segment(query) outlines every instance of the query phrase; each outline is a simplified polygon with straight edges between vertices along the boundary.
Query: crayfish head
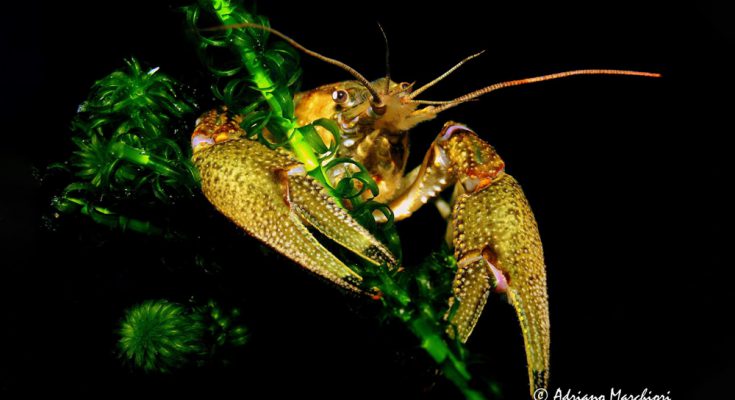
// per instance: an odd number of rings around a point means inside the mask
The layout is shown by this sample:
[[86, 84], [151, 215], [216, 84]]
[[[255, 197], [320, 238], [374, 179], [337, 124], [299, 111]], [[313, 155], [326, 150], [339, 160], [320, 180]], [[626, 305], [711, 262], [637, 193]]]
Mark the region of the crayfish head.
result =
[[412, 101], [409, 96], [414, 83], [390, 81], [386, 78], [381, 78], [370, 83], [371, 88], [387, 88], [379, 93], [379, 102], [375, 101], [371, 91], [358, 81], [349, 81], [331, 85], [331, 99], [335, 118], [344, 132], [351, 133], [359, 130], [370, 132], [377, 130], [390, 134], [400, 134], [408, 131], [419, 123], [434, 118], [435, 114], [422, 112], [418, 109], [418, 104]]
[[367, 116], [374, 118], [373, 124], [375, 128], [394, 133], [404, 132], [408, 131], [420, 123], [434, 118], [437, 114], [423, 112], [418, 109], [419, 104], [411, 100], [410, 95], [413, 87], [413, 83], [404, 82], [398, 83], [391, 81], [386, 85], [385, 80], [388, 78], [381, 78], [372, 83], [374, 87], [388, 87], [386, 93], [381, 94], [382, 107], [378, 110], [374, 104], [368, 109]]

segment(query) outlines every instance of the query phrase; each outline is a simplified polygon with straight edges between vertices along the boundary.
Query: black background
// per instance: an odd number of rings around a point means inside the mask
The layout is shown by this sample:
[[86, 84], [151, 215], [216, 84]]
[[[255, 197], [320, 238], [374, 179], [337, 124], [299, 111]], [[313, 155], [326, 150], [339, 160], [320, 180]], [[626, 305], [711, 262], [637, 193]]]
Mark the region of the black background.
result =
[[[612, 386], [634, 394], [645, 388], [677, 398], [714, 398], [733, 374], [732, 331], [721, 325], [731, 314], [732, 294], [725, 207], [733, 203], [726, 193], [733, 180], [725, 170], [730, 150], [724, 139], [732, 133], [731, 85], [733, 38], [732, 22], [717, 5], [665, 6], [658, 4], [536, 5], [501, 2], [319, 2], [261, 2], [258, 9], [278, 28], [313, 49], [346, 62], [370, 78], [384, 74], [383, 44], [375, 23], [382, 22], [390, 40], [393, 79], [426, 82], [468, 54], [484, 49], [488, 52], [422, 97], [445, 100], [494, 82], [580, 68], [613, 68], [660, 72], [665, 76], [659, 80], [628, 77], [583, 77], [505, 90], [452, 110], [412, 132], [413, 163], [417, 163], [445, 120], [463, 121], [496, 147], [512, 173], [522, 184], [538, 218], [546, 253], [552, 326], [551, 386], [594, 394], [607, 394]], [[43, 222], [52, 192], [33, 171], [67, 157], [72, 149], [67, 126], [92, 83], [122, 65], [123, 58], [133, 56], [195, 86], [202, 83], [201, 68], [172, 4], [137, 1], [66, 4], [62, 2], [4, 5], [2, 31], [2, 118], [0, 224], [2, 316], [0, 393], [27, 396], [31, 394], [232, 394], [242, 397], [316, 396], [330, 398], [457, 397], [450, 384], [431, 377], [430, 363], [398, 327], [382, 327], [375, 319], [375, 305], [341, 293], [274, 255], [262, 255], [253, 239], [242, 236], [228, 244], [230, 261], [213, 272], [162, 263], [157, 242], [109, 232], [104, 227], [67, 225], [49, 229]], [[186, 371], [170, 376], [144, 376], [121, 365], [114, 355], [114, 330], [125, 308], [150, 297], [184, 301], [191, 295], [241, 305], [254, 336], [233, 367]], [[527, 392], [522, 339], [511, 307], [496, 298], [489, 303], [468, 347], [486, 358], [481, 370], [500, 382], [506, 398], [523, 398]], [[408, 265], [439, 245], [445, 228], [434, 210], [426, 208], [399, 226]], [[305, 57], [303, 88], [350, 78], [342, 71]], [[103, 244], [79, 240], [91, 234], [101, 237]]]

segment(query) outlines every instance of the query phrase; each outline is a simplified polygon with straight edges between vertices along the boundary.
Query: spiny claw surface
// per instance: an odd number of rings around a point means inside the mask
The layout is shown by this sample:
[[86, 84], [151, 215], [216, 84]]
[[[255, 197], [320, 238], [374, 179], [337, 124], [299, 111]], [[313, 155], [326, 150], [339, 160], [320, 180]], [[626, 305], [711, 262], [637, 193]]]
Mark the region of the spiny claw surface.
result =
[[293, 209], [305, 220], [320, 232], [361, 257], [377, 265], [384, 264], [390, 266], [395, 266], [397, 261], [389, 250], [358, 223], [326, 193], [322, 185], [317, 181], [308, 176], [301, 176], [295, 175], [289, 177], [290, 197]]
[[306, 268], [346, 288], [356, 290], [361, 277], [328, 251], [309, 231], [304, 223], [311, 224], [327, 236], [377, 265], [384, 264], [392, 265], [396, 262], [389, 250], [372, 236], [329, 196], [321, 185], [310, 177], [303, 175], [303, 167], [286, 154], [274, 151], [257, 142], [245, 139], [234, 139], [202, 148], [194, 153], [194, 161], [200, 173], [203, 193], [219, 211], [250, 234]]
[[524, 336], [532, 393], [538, 388], [546, 387], [548, 377], [550, 337], [546, 277], [542, 247], [535, 218], [520, 186], [514, 178], [507, 174], [502, 174], [487, 187], [474, 193], [463, 194], [457, 198], [453, 211], [455, 255], [460, 266], [455, 283], [455, 292], [460, 301], [460, 306], [454, 318], [463, 341], [470, 334], [486, 301], [488, 291], [491, 286], [501, 292], [505, 292], [516, 310]]

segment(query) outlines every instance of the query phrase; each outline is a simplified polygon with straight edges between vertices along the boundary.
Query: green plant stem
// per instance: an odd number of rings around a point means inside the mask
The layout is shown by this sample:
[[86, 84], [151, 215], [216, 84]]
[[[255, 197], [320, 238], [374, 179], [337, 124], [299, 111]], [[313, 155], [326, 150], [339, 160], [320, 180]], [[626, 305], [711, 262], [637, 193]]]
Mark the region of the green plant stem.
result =
[[128, 230], [151, 235], [160, 235], [163, 231], [149, 222], [120, 215], [106, 208], [98, 206], [94, 206], [84, 199], [65, 196], [54, 199], [55, 207], [60, 211], [66, 213], [77, 211], [82, 214], [88, 216], [97, 223], [116, 229]]
[[170, 166], [168, 161], [160, 157], [148, 154], [143, 150], [133, 147], [122, 142], [115, 142], [110, 147], [110, 152], [115, 156], [131, 163], [137, 165], [150, 169], [155, 172], [170, 178], [178, 179], [182, 178], [180, 173]]
[[[287, 114], [277, 99], [282, 98], [292, 98], [291, 93], [285, 85], [277, 85], [272, 81], [268, 72], [264, 67], [254, 49], [255, 45], [247, 35], [238, 35], [238, 39], [243, 42], [241, 46], [237, 46], [243, 64], [251, 75], [251, 80], [262, 94], [272, 111], [280, 117], [278, 124], [287, 134], [289, 143], [296, 157], [305, 167], [308, 172], [321, 167], [318, 156], [297, 129], [296, 122], [292, 112]], [[223, 24], [230, 25], [246, 22], [253, 22], [251, 15], [234, 5], [229, 0], [211, 0], [212, 7]]]
[[[382, 289], [384, 294], [401, 305], [395, 307], [384, 300], [384, 305], [392, 311], [393, 315], [401, 320], [420, 341], [421, 346], [442, 369], [446, 377], [464, 394], [467, 399], [476, 400], [482, 400], [487, 399], [482, 393], [469, 387], [469, 382], [472, 377], [463, 361], [450, 349], [445, 340], [444, 335], [439, 328], [438, 320], [431, 307], [412, 302], [410, 295], [387, 274], [382, 274]], [[416, 309], [413, 313], [412, 308]]]

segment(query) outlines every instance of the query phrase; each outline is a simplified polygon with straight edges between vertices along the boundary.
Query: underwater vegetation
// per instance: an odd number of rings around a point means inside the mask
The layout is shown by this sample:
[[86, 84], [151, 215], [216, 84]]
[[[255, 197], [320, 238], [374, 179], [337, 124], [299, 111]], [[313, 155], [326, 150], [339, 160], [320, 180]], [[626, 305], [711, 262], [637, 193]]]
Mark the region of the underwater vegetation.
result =
[[243, 325], [235, 325], [240, 312], [236, 308], [226, 314], [212, 299], [206, 305], [187, 307], [164, 300], [148, 300], [134, 306], [127, 311], [120, 328], [119, 350], [122, 358], [136, 367], [148, 372], [167, 372], [193, 364], [200, 364], [212, 359], [216, 351], [231, 351], [235, 348], [245, 345], [247, 341], [247, 330]]

